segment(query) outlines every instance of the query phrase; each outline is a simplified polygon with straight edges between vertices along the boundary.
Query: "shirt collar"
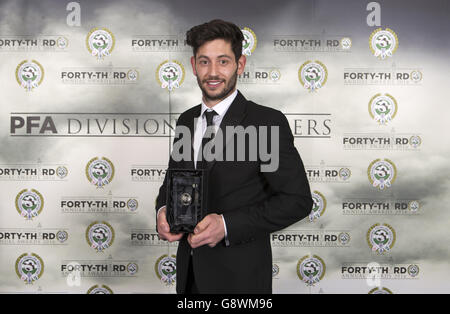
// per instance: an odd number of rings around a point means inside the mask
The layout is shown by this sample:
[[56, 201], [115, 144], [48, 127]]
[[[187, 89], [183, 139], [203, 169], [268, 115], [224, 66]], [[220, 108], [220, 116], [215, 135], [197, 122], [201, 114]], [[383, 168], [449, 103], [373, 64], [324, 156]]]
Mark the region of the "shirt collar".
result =
[[199, 116], [202, 116], [204, 112], [208, 109], [213, 109], [219, 116], [223, 116], [226, 112], [231, 104], [237, 96], [238, 90], [236, 89], [233, 93], [223, 100], [215, 105], [211, 108], [207, 107], [203, 101], [202, 99], [201, 111], [201, 115]]

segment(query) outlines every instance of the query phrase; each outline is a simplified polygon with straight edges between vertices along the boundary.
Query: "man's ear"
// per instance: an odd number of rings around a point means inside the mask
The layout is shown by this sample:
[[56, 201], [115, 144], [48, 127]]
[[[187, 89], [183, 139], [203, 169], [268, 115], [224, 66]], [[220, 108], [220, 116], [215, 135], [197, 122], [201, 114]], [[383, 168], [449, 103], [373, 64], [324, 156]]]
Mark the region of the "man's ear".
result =
[[238, 58], [238, 63], [237, 74], [240, 75], [244, 72], [245, 67], [246, 63], [246, 57], [245, 55], [241, 55], [239, 59]]
[[196, 77], [197, 75], [195, 67], [195, 58], [193, 55], [191, 58], [191, 63], [193, 71], [193, 73]]

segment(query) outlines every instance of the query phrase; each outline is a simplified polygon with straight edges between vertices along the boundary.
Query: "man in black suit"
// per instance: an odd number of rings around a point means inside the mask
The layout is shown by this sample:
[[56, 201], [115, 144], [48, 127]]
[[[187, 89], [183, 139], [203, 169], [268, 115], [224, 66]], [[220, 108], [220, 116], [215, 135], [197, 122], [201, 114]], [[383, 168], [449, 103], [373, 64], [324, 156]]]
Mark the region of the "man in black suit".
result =
[[[187, 32], [187, 43], [193, 47], [192, 67], [203, 95], [202, 103], [182, 113], [177, 122], [177, 132], [182, 126], [190, 130], [193, 141], [190, 154], [194, 160], [179, 160], [170, 156], [169, 169], [184, 169], [205, 168], [209, 174], [207, 215], [197, 225], [191, 234], [174, 234], [170, 232], [166, 217], [166, 201], [167, 175], [156, 199], [157, 229], [160, 237], [171, 242], [180, 240], [177, 253], [177, 293], [272, 293], [272, 258], [270, 233], [280, 230], [308, 216], [312, 208], [311, 193], [302, 161], [294, 144], [294, 139], [286, 118], [280, 111], [248, 101], [236, 88], [237, 76], [243, 73], [247, 58], [242, 53], [243, 34], [235, 24], [219, 20], [214, 20], [197, 26]], [[245, 140], [245, 148], [249, 151], [253, 141], [258, 141], [261, 150], [261, 139], [269, 139], [268, 149], [277, 153], [275, 167], [268, 166], [267, 154], [258, 154], [257, 159], [251, 159], [247, 150], [244, 160], [236, 159], [238, 153], [234, 150], [233, 159], [207, 161], [203, 158], [206, 129], [211, 126], [217, 135], [223, 133], [223, 157], [230, 148], [230, 139], [227, 135], [227, 128], [236, 126], [256, 130], [256, 137]], [[263, 134], [261, 126], [269, 130]], [[176, 136], [175, 143], [182, 138]], [[218, 144], [215, 149], [222, 149]]]

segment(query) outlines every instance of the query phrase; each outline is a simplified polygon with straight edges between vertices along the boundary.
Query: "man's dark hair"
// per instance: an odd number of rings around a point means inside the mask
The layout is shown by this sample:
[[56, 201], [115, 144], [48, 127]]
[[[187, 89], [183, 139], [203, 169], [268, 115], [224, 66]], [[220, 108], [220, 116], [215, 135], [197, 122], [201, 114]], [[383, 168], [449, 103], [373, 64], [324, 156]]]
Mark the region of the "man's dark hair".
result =
[[223, 39], [226, 41], [231, 43], [232, 50], [235, 56], [236, 63], [242, 54], [242, 43], [244, 39], [242, 32], [239, 27], [232, 23], [218, 19], [216, 19], [209, 22], [192, 27], [186, 34], [186, 41], [189, 46], [193, 47], [193, 53], [195, 58], [198, 48], [206, 42], [211, 41], [217, 39]]

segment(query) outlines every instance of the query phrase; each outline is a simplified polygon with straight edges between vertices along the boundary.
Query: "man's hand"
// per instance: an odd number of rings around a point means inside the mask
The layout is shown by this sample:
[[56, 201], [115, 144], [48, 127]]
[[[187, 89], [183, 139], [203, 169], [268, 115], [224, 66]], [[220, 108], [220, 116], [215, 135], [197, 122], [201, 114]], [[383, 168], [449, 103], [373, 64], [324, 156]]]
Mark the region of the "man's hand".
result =
[[217, 214], [209, 214], [201, 221], [197, 225], [194, 230], [194, 234], [189, 234], [188, 239], [189, 244], [192, 248], [196, 248], [207, 244], [211, 247], [213, 247], [222, 240], [225, 236], [225, 232], [223, 220], [221, 216]]
[[157, 217], [157, 225], [158, 233], [161, 239], [166, 240], [170, 242], [178, 241], [183, 237], [183, 233], [170, 233], [170, 229], [166, 218], [166, 206], [165, 206], [160, 210], [159, 211]]

